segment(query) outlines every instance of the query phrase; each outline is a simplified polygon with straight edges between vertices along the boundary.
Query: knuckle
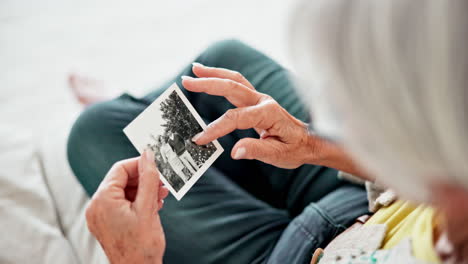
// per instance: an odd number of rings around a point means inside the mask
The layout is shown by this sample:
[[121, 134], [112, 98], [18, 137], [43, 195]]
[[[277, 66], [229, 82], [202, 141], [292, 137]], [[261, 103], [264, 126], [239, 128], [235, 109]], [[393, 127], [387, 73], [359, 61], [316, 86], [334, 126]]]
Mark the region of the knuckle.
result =
[[270, 101], [274, 101], [273, 97], [269, 96], [271, 95], [266, 94], [262, 94], [262, 97], [263, 101], [270, 102]]
[[216, 129], [216, 122], [213, 122], [211, 123], [207, 126], [205, 131], [205, 135], [209, 133], [213, 133], [211, 132]]
[[96, 217], [88, 217], [88, 213], [86, 211], [86, 224], [88, 228], [89, 231], [93, 234], [97, 233], [96, 232]]
[[85, 215], [88, 222], [92, 222], [93, 219], [95, 219], [97, 210], [96, 207], [97, 207], [96, 202], [98, 202], [94, 199], [92, 199], [86, 208]]
[[265, 101], [265, 107], [270, 111], [276, 111], [281, 108], [280, 107], [278, 103], [272, 99], [270, 100]]
[[269, 95], [265, 94], [257, 92], [256, 92], [258, 95], [258, 99], [256, 104], [265, 104], [272, 100], [275, 100]]
[[240, 73], [236, 71], [233, 71], [233, 79], [237, 80], [239, 81], [244, 80], [244, 76]]
[[115, 171], [117, 169], [122, 166], [122, 161], [117, 161], [119, 162], [116, 162], [112, 165], [110, 170], [108, 171]]
[[229, 111], [228, 109], [224, 115], [225, 119], [232, 121], [236, 121], [238, 117], [238, 111], [235, 110], [237, 109], [229, 109]]
[[251, 158], [258, 158], [259, 154], [258, 147], [254, 144], [249, 144], [249, 146], [247, 150], [246, 151], [246, 156], [250, 157]]
[[273, 113], [276, 113], [277, 108], [273, 101], [265, 101], [258, 105], [260, 106], [258, 108], [259, 114], [267, 115], [265, 117], [271, 118]]
[[270, 154], [268, 155], [270, 155], [272, 159], [276, 160], [280, 160], [285, 152], [285, 150], [277, 146], [276, 146], [272, 148]]
[[224, 79], [224, 82], [227, 88], [228, 87], [230, 89], [235, 89], [237, 86], [238, 85], [237, 82], [229, 79]]
[[150, 166], [148, 169], [148, 173], [152, 176], [157, 177], [155, 176], [159, 176], [159, 172], [156, 167], [157, 166]]

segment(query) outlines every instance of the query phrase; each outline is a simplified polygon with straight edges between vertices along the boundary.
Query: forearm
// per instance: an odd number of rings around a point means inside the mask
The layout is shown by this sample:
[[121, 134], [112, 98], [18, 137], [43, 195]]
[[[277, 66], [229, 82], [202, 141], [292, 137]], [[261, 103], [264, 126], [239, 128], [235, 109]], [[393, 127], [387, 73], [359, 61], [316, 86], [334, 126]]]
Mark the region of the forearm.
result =
[[307, 146], [308, 152], [304, 155], [306, 156], [305, 163], [324, 166], [336, 169], [345, 172], [349, 173], [357, 177], [370, 181], [374, 181], [376, 179], [370, 175], [363, 169], [357, 165], [345, 150], [341, 147], [328, 141], [321, 139], [314, 135], [309, 135]]

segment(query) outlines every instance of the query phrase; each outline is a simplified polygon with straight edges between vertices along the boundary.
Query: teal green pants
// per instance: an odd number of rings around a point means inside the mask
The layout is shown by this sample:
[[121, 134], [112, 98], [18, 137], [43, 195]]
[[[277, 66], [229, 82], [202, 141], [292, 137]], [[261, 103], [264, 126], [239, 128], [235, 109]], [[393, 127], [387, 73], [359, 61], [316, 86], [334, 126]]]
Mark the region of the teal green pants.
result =
[[[169, 196], [166, 200], [161, 215], [167, 241], [167, 248], [164, 259], [165, 263], [309, 263], [313, 252], [318, 247], [323, 247], [334, 237], [341, 232], [359, 216], [367, 212], [366, 192], [361, 188], [338, 179], [336, 170], [319, 166], [305, 165], [293, 170], [282, 169], [253, 160], [231, 160], [230, 153], [235, 142], [244, 137], [258, 137], [253, 130], [238, 130], [219, 140], [225, 151], [222, 155], [194, 186], [180, 202]], [[68, 158], [72, 169], [88, 194], [92, 195], [111, 166], [117, 161], [137, 156], [137, 152], [121, 130], [163, 92], [174, 81], [181, 87], [180, 75], [194, 76], [189, 65], [173, 79], [142, 98], [135, 98], [126, 94], [113, 100], [93, 105], [84, 111], [73, 126], [68, 143]], [[300, 101], [286, 70], [260, 52], [235, 40], [227, 40], [213, 45], [194, 60], [208, 66], [221, 67], [239, 71], [261, 92], [270, 95], [295, 117], [308, 123], [309, 117], [307, 109]], [[206, 122], [213, 121], [233, 106], [223, 98], [183, 91]]]

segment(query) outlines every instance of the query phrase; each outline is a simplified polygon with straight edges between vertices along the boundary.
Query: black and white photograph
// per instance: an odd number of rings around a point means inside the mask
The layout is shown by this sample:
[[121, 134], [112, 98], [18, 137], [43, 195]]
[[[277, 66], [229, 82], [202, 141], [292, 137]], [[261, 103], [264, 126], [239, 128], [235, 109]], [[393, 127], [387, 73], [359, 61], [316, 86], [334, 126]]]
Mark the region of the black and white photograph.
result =
[[123, 130], [140, 154], [146, 149], [151, 149], [155, 154], [155, 159], [159, 170], [161, 174], [161, 179], [175, 197], [180, 200], [219, 156], [223, 151], [223, 149], [217, 140], [202, 146], [196, 145], [191, 139], [197, 134], [203, 130], [206, 126], [202, 119], [176, 84], [173, 84], [134, 120]]

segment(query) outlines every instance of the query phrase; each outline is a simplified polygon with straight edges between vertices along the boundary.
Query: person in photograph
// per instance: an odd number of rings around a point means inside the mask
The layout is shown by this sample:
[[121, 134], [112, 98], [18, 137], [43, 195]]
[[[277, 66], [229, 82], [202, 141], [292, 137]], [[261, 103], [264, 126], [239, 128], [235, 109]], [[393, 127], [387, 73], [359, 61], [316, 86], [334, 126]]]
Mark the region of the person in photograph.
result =
[[169, 142], [168, 143], [169, 139], [168, 137], [161, 137], [161, 145], [160, 150], [161, 156], [164, 162], [170, 166], [171, 168], [176, 174], [178, 176], [185, 182], [183, 183], [188, 182], [189, 178], [183, 171], [184, 167], [183, 163]]
[[171, 146], [180, 159], [184, 164], [187, 169], [189, 170], [192, 175], [194, 175], [198, 169], [198, 167], [195, 161], [192, 157], [190, 153], [188, 151], [186, 147], [186, 141], [177, 133], [169, 133], [169, 137], [168, 142]]
[[[157, 263], [301, 263], [311, 263], [315, 251], [328, 245], [337, 235], [342, 234], [352, 225], [386, 224], [388, 229], [381, 247], [389, 250], [406, 238], [411, 238], [411, 252], [416, 260], [397, 263], [468, 263], [468, 151], [467, 120], [468, 51], [466, 47], [468, 28], [468, 1], [412, 0], [377, 1], [373, 0], [301, 0], [294, 13], [290, 37], [294, 61], [301, 82], [293, 82], [289, 71], [261, 52], [234, 39], [214, 43], [169, 82], [185, 88], [184, 93], [203, 119], [210, 123], [204, 132], [192, 138], [196, 144], [203, 145], [217, 139], [226, 150], [180, 202], [171, 196], [165, 199], [164, 209], [158, 212], [155, 205], [147, 209], [162, 220], [142, 223], [129, 217], [130, 225], [118, 225], [122, 217], [108, 217], [114, 207], [106, 204], [110, 181], [121, 161], [139, 155], [121, 131], [167, 88], [167, 84], [140, 99], [127, 95], [101, 102], [90, 99], [89, 105], [73, 125], [68, 142], [68, 157], [72, 169], [90, 197], [94, 195], [89, 208], [88, 224], [112, 262], [117, 257], [136, 260], [148, 255]], [[350, 175], [383, 183], [398, 195], [379, 202], [359, 184], [345, 179]], [[151, 182], [146, 187], [157, 193], [155, 182]], [[120, 241], [122, 230], [131, 235]], [[362, 215], [371, 215], [365, 224]], [[153, 180], [159, 172], [151, 170]], [[158, 198], [151, 196], [151, 200], [157, 203]]]

